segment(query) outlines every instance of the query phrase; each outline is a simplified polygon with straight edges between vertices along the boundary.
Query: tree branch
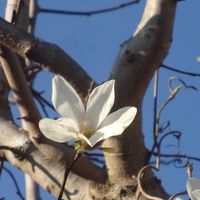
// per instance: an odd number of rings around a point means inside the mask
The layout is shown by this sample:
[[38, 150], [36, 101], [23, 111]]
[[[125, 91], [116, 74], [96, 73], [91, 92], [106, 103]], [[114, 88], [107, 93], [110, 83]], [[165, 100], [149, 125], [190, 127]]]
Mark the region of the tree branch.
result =
[[172, 67], [169, 66], [164, 64], [162, 64], [159, 66], [165, 69], [166, 69], [179, 73], [186, 75], [192, 76], [195, 77], [200, 77], [200, 73], [189, 72], [185, 71]]
[[[6, 8], [5, 19], [23, 30], [28, 30], [29, 24], [29, 13], [30, 1], [14, 0], [7, 0], [7, 4]], [[29, 116], [30, 119], [33, 118], [32, 120], [22, 120], [22, 124], [24, 129], [26, 130], [30, 133], [32, 133], [31, 129], [30, 132], [29, 128], [32, 122], [33, 124], [36, 119], [37, 116], [39, 119], [39, 113], [38, 115], [36, 107], [34, 104], [33, 98], [27, 86], [26, 91], [27, 95], [25, 99], [25, 102], [23, 102], [23, 98], [24, 96], [20, 94], [21, 92], [17, 93], [15, 90], [16, 93], [13, 95], [17, 96], [17, 105], [20, 111], [21, 116]], [[24, 73], [23, 73], [21, 65], [23, 65], [25, 69], [26, 68], [28, 63], [27, 59], [19, 58], [20, 62], [18, 60], [17, 56], [9, 50], [7, 50], [7, 55], [12, 61], [13, 67], [15, 63], [16, 68], [13, 69], [15, 69], [20, 73], [14, 77], [12, 77], [13, 72], [12, 67], [9, 66], [10, 62], [5, 59], [4, 60], [4, 70], [6, 71], [6, 75], [8, 78], [10, 84], [11, 82], [13, 87], [17, 85], [13, 83], [18, 81], [20, 80], [14, 80], [19, 77], [20, 77], [22, 86], [24, 83], [27, 85], [27, 82], [26, 82]], [[40, 200], [39, 190], [38, 186], [28, 174], [24, 173], [25, 179], [25, 183], [26, 199], [33, 200]], [[12, 18], [12, 22], [10, 21], [8, 17], [8, 13], [13, 13]], [[29, 113], [32, 108], [33, 114], [33, 116]], [[26, 105], [22, 103], [28, 103], [29, 101], [30, 105]], [[29, 106], [30, 110], [26, 107]], [[20, 89], [17, 86], [16, 89]], [[19, 102], [19, 100], [21, 102], [21, 106]], [[3, 49], [6, 51], [6, 48]], [[3, 59], [1, 58], [0, 58], [1, 61]], [[22, 90], [23, 94], [24, 90]], [[6, 61], [7, 64], [5, 64]]]
[[[59, 174], [59, 181], [61, 181], [64, 173], [64, 166], [71, 163], [73, 159], [74, 155], [74, 150], [64, 144], [58, 144], [48, 140], [46, 140], [46, 143], [40, 143], [37, 145], [38, 149], [32, 143], [27, 136], [27, 134], [24, 130], [20, 129], [11, 123], [12, 119], [11, 113], [9, 109], [7, 98], [6, 80], [5, 80], [2, 71], [0, 74], [0, 111], [0, 133], [0, 146], [5, 148], [0, 148], [0, 156], [3, 156], [10, 162], [15, 166], [20, 168], [26, 173], [33, 177], [36, 182], [47, 189], [50, 188], [51, 192], [57, 195], [60, 189], [60, 185], [58, 184], [57, 179], [51, 179], [55, 175], [51, 173]], [[105, 182], [106, 174], [104, 170], [94, 165], [90, 161], [83, 157], [82, 156], [74, 167], [72, 171], [81, 177], [83, 177], [86, 179], [101, 183]], [[87, 182], [84, 183], [85, 180], [76, 176], [71, 176], [70, 180], [73, 180], [71, 187], [76, 187], [74, 181], [80, 179], [80, 183], [87, 186]], [[35, 159], [37, 160], [36, 164], [43, 166], [45, 170], [39, 168], [39, 170], [35, 172], [33, 167], [35, 164]], [[41, 179], [42, 176], [45, 179]]]
[[[142, 132], [142, 110], [141, 106], [145, 92], [155, 71], [162, 62], [166, 55], [170, 46], [172, 35], [173, 26], [176, 6], [176, 2], [173, 0], [147, 0], [147, 2], [143, 16], [135, 32], [132, 37], [121, 45], [121, 49], [116, 59], [111, 73], [110, 78], [116, 80], [116, 98], [114, 110], [124, 106], [134, 106], [138, 108], [137, 118], [133, 122], [120, 137], [115, 137], [105, 141], [103, 145], [108, 147], [117, 149], [118, 154], [114, 155], [108, 154], [105, 153], [105, 159], [108, 169], [110, 181], [115, 182], [124, 177], [130, 177], [134, 174], [136, 175], [139, 171], [146, 163], [147, 159], [147, 155], [144, 144]], [[140, 156], [137, 155], [139, 151]]]
[[113, 11], [127, 7], [131, 5], [139, 3], [140, 0], [131, 0], [131, 1], [112, 6], [111, 7], [97, 10], [89, 11], [70, 11], [60, 10], [50, 9], [40, 8], [39, 7], [38, 12], [54, 14], [70, 15], [83, 16], [90, 16], [98, 14], [100, 14]]
[[54, 73], [62, 75], [66, 79], [71, 82], [78, 91], [84, 97], [88, 95], [88, 89], [91, 88], [91, 83], [93, 87], [96, 85], [92, 79], [75, 61], [60, 48], [56, 45], [36, 39], [34, 36], [23, 31], [18, 29], [1, 18], [0, 19], [0, 43], [15, 52], [19, 55], [27, 58], [32, 61], [36, 63], [41, 63], [40, 67], [45, 68]]
[[[39, 119], [40, 121], [40, 115], [33, 100], [33, 98], [30, 90], [28, 86], [23, 72], [19, 61], [17, 57], [13, 52], [8, 49], [4, 47], [1, 47], [0, 54], [0, 61], [6, 77], [8, 82], [11, 89], [14, 93], [17, 99], [17, 103], [22, 119], [23, 125], [25, 129], [30, 129], [29, 134], [32, 138], [35, 137], [39, 137], [41, 133], [37, 130]], [[30, 128], [25, 128], [28, 127]]]
[[[17, 128], [14, 124], [2, 118], [5, 112], [1, 112], [0, 121], [1, 126], [0, 127], [0, 154], [1, 156], [3, 151], [5, 158], [15, 166], [20, 168], [27, 173], [32, 177], [37, 179], [36, 182], [43, 187], [45, 187], [49, 184], [53, 185], [57, 184], [57, 195], [59, 192], [60, 188], [59, 188], [62, 181], [65, 167], [65, 162], [54, 162], [54, 160], [45, 158], [43, 154], [34, 146], [28, 138], [26, 133], [22, 130]], [[83, 178], [97, 182], [103, 183], [105, 178], [105, 172], [103, 169], [99, 168], [82, 156], [72, 170], [73, 173], [76, 173]], [[72, 156], [73, 152], [70, 148], [66, 150], [68, 151], [63, 151], [63, 155], [68, 163], [74, 161]], [[46, 180], [49, 175], [48, 183], [40, 177], [41, 173], [43, 174], [42, 177], [47, 175]], [[59, 185], [51, 176], [57, 176], [58, 173], [59, 180]], [[9, 139], [12, 138], [12, 140]], [[75, 178], [78, 179], [78, 177]]]

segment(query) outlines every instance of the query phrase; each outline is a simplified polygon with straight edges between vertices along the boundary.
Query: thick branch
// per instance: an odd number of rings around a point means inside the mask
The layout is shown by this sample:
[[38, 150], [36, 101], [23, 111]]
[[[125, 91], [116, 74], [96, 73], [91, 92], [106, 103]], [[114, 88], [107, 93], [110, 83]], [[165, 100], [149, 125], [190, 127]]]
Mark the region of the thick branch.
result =
[[124, 175], [129, 177], [135, 173], [135, 176], [147, 160], [147, 155], [145, 149], [142, 132], [141, 113], [141, 107], [144, 95], [150, 81], [154, 72], [162, 62], [166, 55], [170, 46], [172, 35], [176, 4], [174, 0], [147, 0], [147, 2], [144, 14], [133, 36], [122, 45], [118, 57], [116, 58], [110, 78], [116, 79], [116, 100], [114, 110], [124, 106], [136, 106], [138, 109], [137, 117], [129, 128], [123, 133], [121, 137], [115, 137], [104, 142], [104, 146], [112, 147], [118, 150], [118, 154], [114, 155], [109, 154], [105, 154], [106, 163], [109, 170], [110, 180], [115, 181]]
[[[63, 144], [56, 144], [49, 142], [51, 144], [39, 144], [40, 148], [46, 149], [46, 157], [32, 144], [27, 135], [23, 130], [18, 128], [12, 123], [11, 124], [12, 118], [11, 113], [9, 109], [7, 99], [6, 100], [7, 94], [5, 84], [6, 82], [4, 78], [2, 71], [0, 74], [0, 115], [0, 132], [0, 155], [6, 157], [6, 159], [14, 165], [20, 168], [25, 172], [32, 176], [36, 182], [47, 189], [47, 186], [52, 193], [57, 195], [60, 191], [59, 187], [63, 177], [64, 169], [66, 163], [71, 163], [73, 159], [74, 153], [73, 149], [70, 148]], [[104, 182], [105, 178], [105, 172], [103, 169], [99, 168], [83, 157], [81, 158], [74, 167], [72, 171], [78, 175], [87, 179], [97, 182]], [[88, 182], [81, 178], [79, 178], [75, 175], [71, 176], [72, 184], [69, 183], [74, 191], [75, 187], [74, 180], [80, 180], [80, 183], [87, 186]], [[7, 150], [1, 148], [3, 146], [1, 145], [9, 147]], [[10, 151], [15, 148], [14, 154]], [[36, 165], [37, 164], [36, 168], [32, 168]], [[22, 152], [20, 154], [17, 152]]]
[[[0, 141], [1, 145], [9, 146], [14, 147], [22, 147], [26, 146], [26, 149], [30, 149], [29, 145], [33, 146], [27, 135], [27, 133], [21, 129], [17, 128], [12, 122], [11, 124], [12, 119], [11, 112], [10, 114], [9, 108], [6, 101], [5, 102], [3, 97], [1, 99], [2, 95], [4, 97], [4, 93], [1, 93], [0, 100], [0, 125], [1, 123], [0, 130]], [[53, 162], [58, 163], [55, 165], [60, 165], [64, 167], [67, 163], [71, 163], [74, 157], [74, 150], [64, 144], [59, 144], [49, 141], [49, 144], [39, 144], [39, 151], [42, 148], [46, 150], [46, 153], [43, 159], [50, 160]], [[81, 157], [73, 169], [73, 172], [82, 177], [88, 179], [98, 182], [104, 182], [105, 176], [105, 171], [91, 163], [90, 161], [83, 157]]]
[[[64, 161], [60, 163], [51, 159], [47, 159], [30, 141], [26, 133], [22, 130], [17, 128], [11, 121], [11, 116], [7, 110], [8, 108], [6, 104], [2, 104], [2, 101], [0, 97], [0, 125], [1, 123], [0, 130], [0, 155], [5, 157], [12, 164], [31, 176], [34, 180], [36, 182], [42, 187], [53, 194], [58, 195], [63, 178], [65, 163]], [[103, 182], [105, 177], [105, 171], [91, 164], [89, 161], [82, 157], [74, 167], [71, 171], [85, 178], [97, 182]], [[73, 174], [70, 178], [66, 187], [71, 193], [78, 192], [74, 194], [74, 199], [81, 197], [87, 199], [84, 195], [88, 195], [87, 191], [89, 191], [89, 181], [86, 180]], [[61, 156], [65, 158], [68, 163], [72, 162], [73, 158], [73, 152], [70, 148], [66, 150], [66, 146], [63, 144], [63, 152]], [[2, 146], [9, 147], [6, 151]], [[78, 191], [77, 190], [77, 184], [79, 184]], [[50, 155], [50, 157], [54, 157], [54, 155]], [[14, 147], [15, 151], [12, 151]]]
[[30, 137], [39, 137], [38, 135], [39, 131], [35, 131], [37, 127], [37, 125], [40, 119], [40, 115], [38, 112], [32, 96], [31, 92], [29, 88], [23, 72], [19, 61], [18, 58], [15, 53], [14, 53], [10, 50], [4, 47], [2, 47], [0, 53], [0, 61], [6, 77], [10, 87], [14, 93], [17, 99], [17, 103], [22, 119], [24, 129], [31, 129], [29, 133]]
[[[45, 156], [47, 159], [51, 159], [55, 161], [56, 162], [62, 162], [63, 166], [66, 162], [70, 163], [73, 159], [74, 155], [74, 150], [64, 145], [56, 143], [45, 138], [38, 132], [37, 125], [39, 118], [36, 108], [35, 108], [31, 98], [31, 95], [23, 76], [24, 76], [21, 71], [20, 66], [17, 66], [17, 59], [15, 59], [15, 54], [14, 54], [9, 50], [5, 48], [4, 49], [5, 51], [1, 58], [2, 65], [4, 66], [4, 70], [6, 73], [10, 86], [17, 95], [20, 100], [19, 104], [21, 114], [22, 113], [29, 114], [28, 112], [31, 112], [30, 115], [31, 116], [30, 123], [29, 120], [25, 118], [25, 122], [24, 123], [26, 126], [26, 130], [30, 131], [29, 132], [29, 135], [32, 134], [31, 136], [32, 140], [34, 143], [40, 150]], [[93, 165], [89, 162], [86, 161], [85, 165], [88, 165], [84, 167], [89, 168], [96, 170], [97, 169], [99, 169]], [[80, 168], [76, 171], [79, 175], [81, 169], [85, 169], [81, 167], [83, 167], [83, 163], [81, 163]], [[33, 137], [38, 137], [36, 136], [40, 135], [39, 141], [35, 138]], [[3, 114], [3, 110], [1, 108], [1, 114]], [[15, 66], [14, 68], [12, 65], [12, 61]], [[102, 178], [104, 177], [102, 173], [101, 174]], [[33, 104], [33, 107], [30, 106]], [[34, 112], [36, 112], [35, 114], [34, 116]], [[7, 112], [9, 111], [4, 111]], [[1, 127], [2, 129], [2, 124]]]
[[[67, 146], [58, 144], [52, 141], [50, 141], [40, 135], [37, 128], [37, 125], [40, 117], [36, 107], [35, 108], [34, 103], [31, 95], [30, 90], [27, 85], [24, 75], [20, 67], [17, 59], [14, 53], [13, 53], [9, 50], [5, 48], [4, 49], [4, 53], [2, 53], [2, 60], [1, 60], [4, 67], [4, 71], [6, 72], [7, 78], [11, 87], [13, 90], [18, 96], [21, 110], [20, 112], [25, 114], [25, 122], [27, 129], [29, 132], [34, 143], [40, 150], [45, 156], [47, 159], [51, 159], [55, 161], [56, 162], [62, 162], [63, 165], [65, 165], [65, 162], [69, 163], [73, 160], [74, 153], [73, 149], [67, 148]], [[85, 167], [88, 168], [99, 169], [93, 165], [89, 162], [85, 162], [87, 163]], [[80, 176], [80, 168], [76, 171]], [[101, 173], [100, 173], [102, 177], [101, 178], [101, 179], [105, 176]], [[39, 138], [37, 137], [40, 136], [38, 141], [35, 137]], [[28, 125], [28, 120], [30, 120], [30, 122]], [[31, 119], [27, 118], [31, 116]], [[82, 163], [80, 167], [83, 167]]]
[[21, 56], [26, 57], [32, 61], [41, 64], [40, 66], [46, 68], [53, 73], [60, 74], [68, 80], [72, 82], [77, 90], [85, 97], [88, 93], [88, 90], [91, 86], [91, 84], [94, 84], [91, 78], [75, 61], [60, 48], [57, 46], [37, 39], [32, 35], [22, 31], [18, 29], [4, 20], [0, 18], [0, 43], [15, 52]]
[[[34, 180], [37, 183], [46, 190], [53, 194], [53, 195], [58, 196], [64, 173], [64, 166], [61, 165], [50, 160], [45, 159], [43, 155], [31, 144], [25, 134], [20, 133], [14, 129], [11, 132], [10, 127], [8, 127], [6, 123], [5, 125], [9, 132], [4, 132], [4, 136], [0, 135], [4, 137], [11, 136], [14, 141], [15, 138], [15, 142], [11, 142], [12, 140], [6, 142], [7, 147], [15, 147], [16, 151], [13, 152], [9, 150], [5, 150], [5, 148], [2, 148], [2, 141], [6, 141], [1, 137], [0, 148], [0, 155], [5, 157], [10, 163], [19, 168], [24, 172], [30, 175]], [[87, 199], [89, 190], [89, 181], [71, 174], [68, 181], [68, 185], [66, 186], [66, 190], [64, 194], [67, 200], [67, 196], [71, 196], [73, 200], [74, 199], [79, 199], [79, 197]], [[77, 184], [80, 185], [77, 190]], [[4, 123], [2, 123], [4, 128]], [[75, 185], [75, 181], [77, 181], [76, 183]]]
[[[31, 21], [29, 17], [29, 8], [32, 5], [29, 0], [25, 1], [19, 0], [7, 0], [5, 19], [9, 22], [11, 22], [10, 17], [10, 12], [11, 14], [12, 20], [12, 24], [14, 24], [21, 29], [26, 31], [28, 29], [30, 21]], [[37, 111], [35, 104], [34, 106], [33, 98], [31, 94], [29, 89], [24, 93], [23, 89], [22, 91], [23, 95], [21, 96], [16, 90], [15, 92], [15, 96], [17, 96], [18, 101], [18, 107], [20, 111], [21, 116], [27, 116], [27, 117], [27, 121], [23, 120], [22, 119], [22, 124], [23, 128], [29, 132], [31, 132], [28, 128], [30, 125], [30, 121], [28, 117], [33, 118], [31, 121], [33, 122], [35, 121], [35, 117], [34, 116], [38, 117], [40, 116], [36, 113]], [[7, 56], [11, 58], [5, 59], [5, 62], [7, 62], [7, 67], [3, 64], [6, 71], [6, 76], [9, 76], [8, 77], [9, 82], [13, 82], [17, 81], [15, 79], [20, 77], [20, 82], [22, 85], [24, 81], [26, 85], [27, 85], [21, 65], [25, 67], [29, 62], [26, 58], [26, 62], [23, 58], [19, 58], [20, 62], [19, 62], [17, 57], [14, 53], [9, 50], [5, 48], [3, 48], [5, 51], [5, 55], [7, 50]], [[26, 199], [33, 200], [40, 200], [39, 188], [38, 186], [28, 174], [24, 173], [25, 179], [25, 189]], [[10, 72], [9, 74], [10, 69], [12, 71], [13, 69], [17, 71], [17, 75], [12, 78]], [[23, 98], [26, 102], [27, 100], [29, 101], [25, 103], [31, 103], [29, 104], [23, 104], [23, 103], [22, 97], [25, 95], [26, 98]], [[9, 61], [13, 63], [13, 68], [12, 67], [8, 68], [9, 62]], [[27, 107], [27, 105], [29, 105], [29, 109], [23, 107]], [[31, 110], [33, 113], [33, 115], [30, 115]], [[2, 60], [1, 58], [0, 56], [0, 60]], [[19, 104], [20, 100], [21, 104]], [[16, 85], [11, 84], [14, 86]], [[15, 88], [18, 89], [18, 87]]]

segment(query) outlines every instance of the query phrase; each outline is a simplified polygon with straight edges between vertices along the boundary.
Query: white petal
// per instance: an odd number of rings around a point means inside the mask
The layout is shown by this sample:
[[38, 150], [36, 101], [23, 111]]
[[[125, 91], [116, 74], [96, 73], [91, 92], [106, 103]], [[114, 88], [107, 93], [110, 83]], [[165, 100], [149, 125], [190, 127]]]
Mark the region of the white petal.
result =
[[52, 101], [54, 106], [57, 111], [62, 117], [71, 118], [77, 121], [82, 122], [82, 121], [84, 118], [85, 110], [82, 102], [80, 98], [74, 89], [63, 77], [59, 76], [55, 76], [52, 81]]
[[78, 127], [75, 121], [71, 119], [63, 118], [56, 120], [45, 118], [39, 121], [39, 127], [44, 136], [53, 141], [61, 143], [69, 141], [77, 138], [78, 132]]
[[98, 142], [102, 140], [104, 140], [110, 137], [115, 136], [122, 134], [125, 129], [129, 126], [135, 117], [137, 110], [135, 107], [124, 107], [107, 116], [105, 120], [101, 123], [99, 128], [95, 133], [95, 134], [91, 136], [90, 141], [93, 146]]
[[195, 190], [192, 192], [192, 194], [196, 199], [200, 200], [200, 188]]
[[187, 184], [187, 188], [188, 194], [191, 199], [192, 200], [198, 200], [200, 199], [196, 196], [200, 194], [199, 191], [200, 193], [199, 189], [200, 191], [200, 180], [194, 177], [192, 177], [188, 179]]
[[102, 121], [103, 121], [110, 111], [113, 105], [115, 96], [114, 90], [114, 86], [115, 82], [116, 81], [112, 80], [107, 82], [95, 88], [91, 94], [90, 95], [87, 104], [86, 113], [86, 117], [87, 127], [95, 130]]

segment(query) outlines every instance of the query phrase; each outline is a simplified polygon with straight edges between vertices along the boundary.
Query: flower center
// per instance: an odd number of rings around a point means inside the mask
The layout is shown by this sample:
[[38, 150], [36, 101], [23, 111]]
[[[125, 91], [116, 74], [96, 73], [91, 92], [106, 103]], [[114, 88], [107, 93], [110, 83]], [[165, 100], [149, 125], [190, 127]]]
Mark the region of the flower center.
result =
[[96, 131], [90, 128], [85, 127], [87, 126], [86, 123], [81, 123], [79, 126], [80, 130], [80, 134], [81, 133], [87, 137], [88, 138], [90, 138], [94, 133]]
[[94, 129], [86, 128], [83, 133], [87, 138], [89, 138], [93, 135], [95, 131], [93, 130]]

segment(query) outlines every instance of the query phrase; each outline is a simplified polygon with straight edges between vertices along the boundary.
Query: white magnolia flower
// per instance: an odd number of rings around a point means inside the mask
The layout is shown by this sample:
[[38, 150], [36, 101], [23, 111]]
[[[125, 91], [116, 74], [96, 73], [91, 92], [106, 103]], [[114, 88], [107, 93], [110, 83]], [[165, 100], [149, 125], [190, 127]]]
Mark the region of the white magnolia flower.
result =
[[[191, 200], [200, 200], [200, 179], [194, 178], [196, 177], [192, 177], [188, 179], [186, 186], [188, 194], [188, 196], [189, 196]], [[177, 198], [174, 200], [182, 200], [181, 198]]]
[[80, 98], [72, 86], [65, 80], [60, 76], [54, 76], [52, 83], [52, 101], [54, 106], [57, 111], [62, 117], [56, 120], [51, 119], [47, 118], [42, 119], [39, 123], [39, 127], [42, 133], [48, 138], [54, 141], [62, 143], [72, 140], [79, 141], [83, 148], [86, 144], [91, 148], [100, 141], [104, 140], [108, 138], [122, 134], [125, 129], [130, 125], [134, 118], [136, 114], [137, 110], [135, 107], [125, 107], [118, 110], [110, 114], [109, 113], [114, 103], [115, 94], [114, 91], [114, 87], [115, 81], [113, 80], [107, 82], [95, 88], [90, 95], [85, 108]]
[[192, 177], [188, 179], [187, 184], [187, 191], [189, 196], [191, 200], [200, 200], [200, 179], [194, 178], [196, 177]]

